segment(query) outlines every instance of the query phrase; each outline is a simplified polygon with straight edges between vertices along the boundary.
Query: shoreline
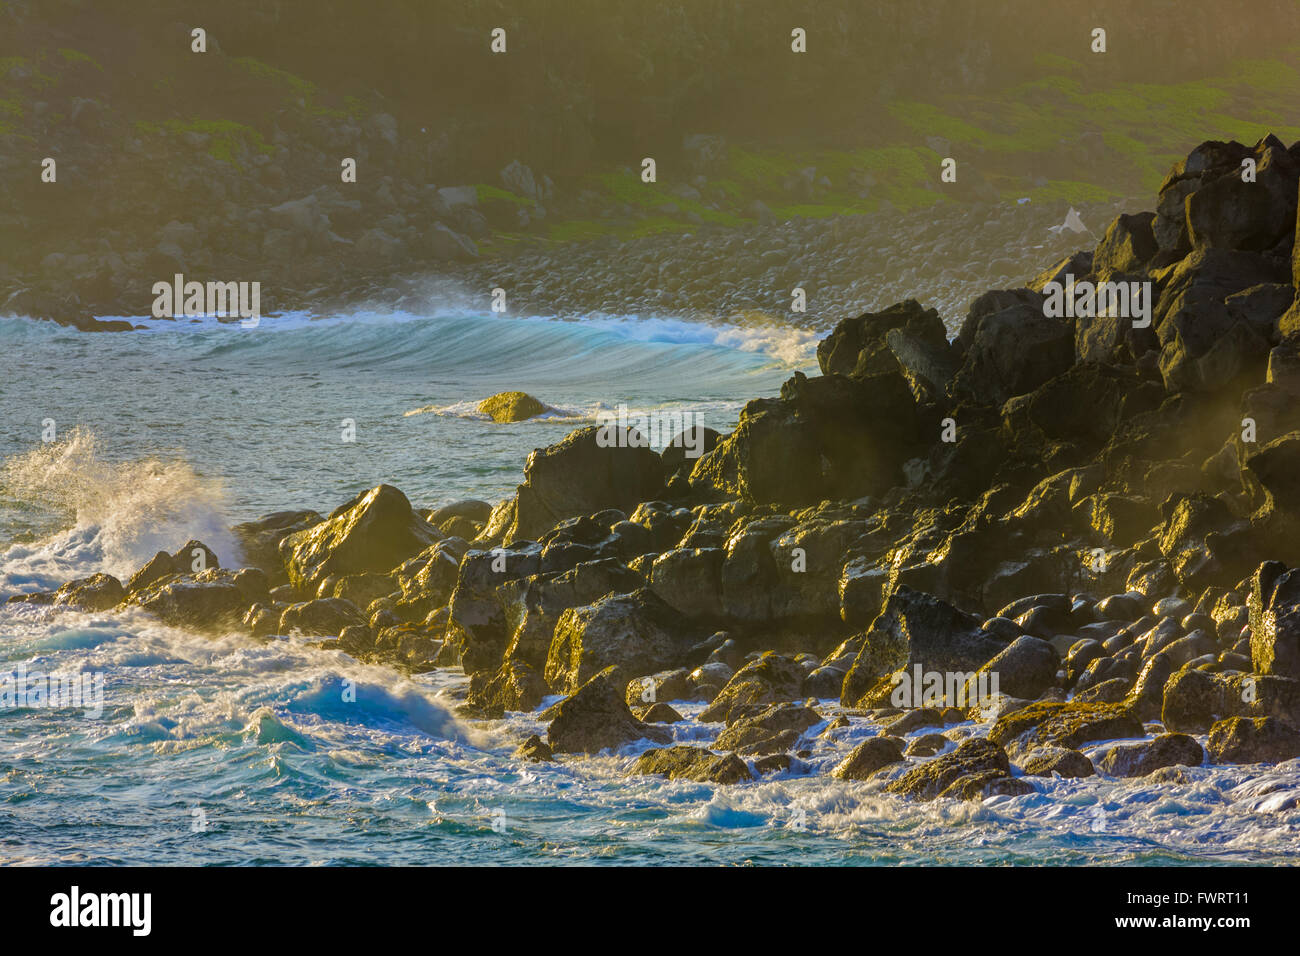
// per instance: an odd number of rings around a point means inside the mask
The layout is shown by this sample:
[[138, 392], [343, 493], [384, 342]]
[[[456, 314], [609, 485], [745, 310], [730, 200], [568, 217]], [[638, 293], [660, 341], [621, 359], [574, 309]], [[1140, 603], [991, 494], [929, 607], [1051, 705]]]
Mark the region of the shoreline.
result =
[[[482, 720], [541, 710], [548, 731], [520, 741], [520, 762], [644, 747], [629, 772], [731, 785], [809, 767], [918, 800], [1007, 798], [1034, 792], [1034, 776], [1137, 778], [1180, 785], [1205, 762], [1275, 765], [1300, 756], [1300, 568], [1295, 534], [1300, 508], [1291, 465], [1300, 453], [1300, 345], [1290, 321], [1299, 152], [1270, 138], [1255, 145], [1205, 143], [1167, 178], [1155, 213], [1117, 216], [1094, 251], [1068, 256], [1022, 288], [979, 295], [954, 340], [937, 312], [911, 300], [841, 321], [816, 350], [821, 376], [793, 375], [777, 396], [748, 402], [733, 433], [709, 436], [701, 458], [598, 439], [599, 428], [585, 427], [529, 455], [517, 493], [503, 502], [460, 501], [423, 514], [395, 487], [381, 483], [330, 512], [284, 511], [235, 526], [246, 567], [226, 570], [200, 541], [157, 555], [125, 582], [103, 573], [11, 601], [103, 611], [130, 604], [189, 631], [318, 637], [320, 645], [411, 672], [458, 666], [469, 679], [460, 717]], [[1151, 282], [1159, 296], [1149, 325], [1123, 315], [1052, 315], [1046, 290], [1067, 275]], [[1268, 205], [1234, 189], [1243, 155], [1257, 158]], [[826, 751], [844, 728], [866, 737], [831, 766]], [[693, 715], [686, 737], [675, 736], [681, 706]]]

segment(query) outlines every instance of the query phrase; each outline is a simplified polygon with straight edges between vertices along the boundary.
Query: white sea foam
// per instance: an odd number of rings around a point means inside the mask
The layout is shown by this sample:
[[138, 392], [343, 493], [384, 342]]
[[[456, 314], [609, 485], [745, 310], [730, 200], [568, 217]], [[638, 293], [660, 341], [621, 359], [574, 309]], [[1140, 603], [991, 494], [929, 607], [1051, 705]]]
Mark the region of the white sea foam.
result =
[[0, 468], [0, 495], [63, 526], [58, 533], [36, 544], [16, 544], [0, 557], [0, 574], [19, 589], [31, 590], [49, 578], [62, 580], [99, 572], [128, 576], [159, 550], [175, 550], [192, 538], [205, 542], [225, 563], [233, 560], [238, 552], [225, 515], [225, 497], [219, 480], [199, 476], [187, 462], [154, 457], [126, 462], [110, 460], [103, 442], [89, 430], [75, 427], [59, 440], [40, 444], [27, 452], [6, 460]]

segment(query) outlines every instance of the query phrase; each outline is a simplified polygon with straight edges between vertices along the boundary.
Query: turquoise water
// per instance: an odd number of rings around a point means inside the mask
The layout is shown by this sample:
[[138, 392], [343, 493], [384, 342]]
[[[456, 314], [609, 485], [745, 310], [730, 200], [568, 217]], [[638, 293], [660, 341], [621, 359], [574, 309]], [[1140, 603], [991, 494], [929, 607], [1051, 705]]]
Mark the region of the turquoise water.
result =
[[[0, 669], [104, 675], [103, 714], [39, 707], [0, 710], [0, 860], [45, 863], [646, 863], [1293, 862], [1300, 851], [1300, 766], [1198, 768], [1187, 786], [1143, 782], [1036, 780], [1037, 793], [976, 803], [916, 804], [879, 792], [879, 784], [834, 781], [826, 771], [872, 729], [858, 723], [819, 745], [803, 767], [733, 788], [623, 775], [640, 747], [598, 758], [527, 766], [509, 756], [521, 738], [544, 728], [529, 714], [494, 722], [459, 722], [450, 712], [464, 677], [448, 671], [411, 678], [287, 640], [211, 639], [164, 626], [137, 612], [94, 613], [0, 604]], [[517, 484], [528, 450], [556, 440], [603, 408], [692, 410], [721, 431], [733, 426], [744, 400], [774, 393], [792, 369], [812, 367], [812, 337], [763, 328], [718, 328], [666, 320], [569, 323], [460, 314], [350, 316], [346, 321], [264, 320], [263, 328], [155, 323], [144, 333], [89, 335], [22, 320], [0, 319], [6, 369], [0, 388], [0, 594], [46, 588], [100, 570], [127, 575], [155, 551], [197, 536], [228, 557], [227, 524], [280, 508], [331, 509], [361, 488], [389, 480], [424, 507], [471, 495], [496, 500]], [[550, 420], [498, 427], [471, 414], [474, 401], [505, 388], [524, 388], [563, 411]], [[707, 742], [706, 728], [691, 719], [671, 726], [680, 742]], [[342, 420], [355, 421], [357, 442], [340, 441]], [[54, 419], [57, 441], [39, 441], [44, 419]]]

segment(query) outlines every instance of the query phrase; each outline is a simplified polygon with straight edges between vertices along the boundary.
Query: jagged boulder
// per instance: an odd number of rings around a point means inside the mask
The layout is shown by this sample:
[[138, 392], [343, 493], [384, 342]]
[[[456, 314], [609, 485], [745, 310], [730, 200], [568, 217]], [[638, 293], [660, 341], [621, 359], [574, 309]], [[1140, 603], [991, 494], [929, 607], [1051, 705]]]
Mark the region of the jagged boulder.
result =
[[208, 632], [218, 632], [235, 629], [241, 625], [246, 611], [256, 603], [270, 603], [268, 582], [265, 574], [255, 568], [236, 571], [211, 569], [195, 575], [173, 576], [159, 581], [131, 594], [130, 602], [140, 606], [168, 624]]
[[324, 518], [313, 510], [288, 510], [266, 515], [256, 520], [235, 525], [232, 531], [240, 547], [245, 565], [263, 570], [273, 588], [290, 582], [280, 550], [280, 541], [292, 534], [306, 530], [322, 522]]
[[664, 490], [664, 464], [639, 432], [610, 424], [590, 427], [573, 432], [557, 444], [531, 452], [525, 466], [524, 479], [513, 499], [493, 511], [482, 537], [497, 542], [535, 540], [564, 519], [591, 514], [608, 508], [629, 512], [639, 503], [662, 497]]
[[690, 476], [691, 487], [702, 496], [740, 498], [759, 503], [811, 504], [827, 499], [850, 499], [882, 493], [902, 480], [902, 464], [929, 446], [939, 424], [919, 408], [903, 375], [896, 369], [856, 379], [836, 374], [810, 378], [798, 373], [783, 385], [780, 398], [754, 400], [743, 408], [737, 429], [697, 462]]
[[872, 624], [844, 682], [841, 699], [845, 706], [864, 706], [864, 698], [887, 676], [900, 670], [911, 671], [917, 664], [925, 671], [959, 674], [955, 686], [964, 686], [971, 675], [1005, 648], [1005, 644], [981, 630], [980, 618], [964, 613], [946, 602], [903, 585], [894, 590], [881, 613]]
[[55, 591], [52, 603], [57, 606], [70, 606], [89, 611], [104, 611], [116, 606], [126, 598], [126, 590], [118, 579], [108, 574], [99, 573], [86, 578], [79, 579], [66, 583]]
[[643, 584], [641, 578], [615, 558], [579, 563], [568, 571], [557, 574], [537, 574], [504, 582], [497, 590], [499, 605], [502, 609], [508, 638], [504, 654], [506, 660], [521, 660], [540, 671], [545, 667], [557, 623], [567, 609], [589, 605], [611, 594], [628, 594]]
[[[1010, 398], [1028, 393], [1071, 367], [1075, 355], [1074, 330], [1068, 319], [1045, 315], [1043, 297], [1026, 289], [1001, 294], [1010, 298], [1001, 301], [987, 293], [974, 303], [958, 335], [958, 343], [963, 349], [961, 365], [952, 382], [951, 392], [954, 397], [967, 399], [978, 404], [1000, 406]], [[988, 311], [1004, 301], [1009, 303], [996, 311]]]
[[671, 735], [661, 728], [641, 722], [632, 713], [623, 699], [623, 684], [616, 675], [616, 668], [609, 667], [589, 679], [571, 695], [554, 706], [554, 715], [547, 732], [547, 741], [553, 753], [579, 753], [594, 754], [606, 749], [612, 749], [643, 738], [661, 744], [670, 742]]
[[361, 494], [334, 511], [326, 521], [286, 536], [279, 545], [291, 584], [311, 594], [325, 577], [338, 575], [387, 572], [434, 544], [441, 536], [437, 529], [415, 513], [405, 495], [395, 487], [384, 484]]
[[642, 588], [629, 594], [611, 595], [586, 606], [565, 610], [557, 623], [543, 673], [547, 684], [558, 692], [572, 692], [597, 673], [612, 667], [622, 677], [624, 687], [630, 678], [682, 665], [687, 652], [698, 642], [700, 636], [681, 615], [652, 591]]

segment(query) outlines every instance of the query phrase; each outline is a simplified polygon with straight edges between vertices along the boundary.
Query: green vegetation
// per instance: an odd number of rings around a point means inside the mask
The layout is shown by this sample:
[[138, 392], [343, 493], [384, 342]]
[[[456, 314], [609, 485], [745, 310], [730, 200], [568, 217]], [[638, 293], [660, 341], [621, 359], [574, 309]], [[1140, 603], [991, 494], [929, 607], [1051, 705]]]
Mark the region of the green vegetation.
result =
[[499, 187], [480, 183], [475, 186], [477, 197], [480, 203], [488, 203], [494, 201], [500, 201], [519, 206], [531, 207], [536, 205], [536, 201], [530, 198], [521, 196]]
[[137, 131], [146, 135], [158, 135], [167, 134], [178, 137], [190, 133], [208, 137], [208, 155], [215, 159], [243, 168], [238, 158], [243, 151], [248, 150], [266, 154], [272, 153], [273, 149], [256, 129], [232, 121], [193, 118], [188, 120], [167, 120], [160, 123], [136, 121], [134, 126]]
[[102, 73], [103, 69], [99, 62], [92, 57], [78, 50], [66, 48], [59, 48], [57, 52], [62, 56], [65, 61], [71, 64], [82, 63], [86, 63], [94, 67]]

